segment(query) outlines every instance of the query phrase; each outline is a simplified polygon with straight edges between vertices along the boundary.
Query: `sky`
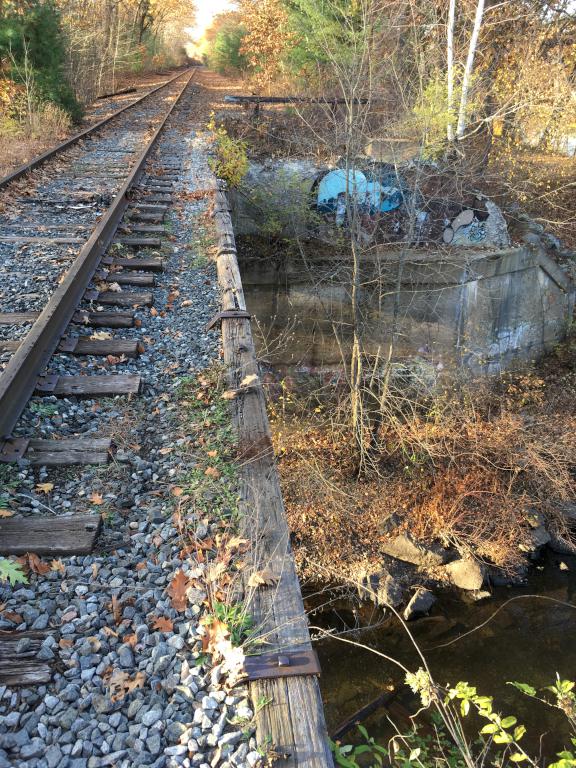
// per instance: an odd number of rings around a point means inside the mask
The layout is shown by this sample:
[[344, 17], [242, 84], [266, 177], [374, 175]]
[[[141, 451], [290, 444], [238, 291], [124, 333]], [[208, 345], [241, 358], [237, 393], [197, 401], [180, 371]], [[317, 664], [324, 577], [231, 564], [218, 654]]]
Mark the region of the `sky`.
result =
[[192, 38], [196, 40], [200, 39], [207, 28], [209, 27], [214, 16], [222, 12], [231, 8], [234, 4], [232, 0], [195, 0], [196, 10], [196, 14], [197, 22], [191, 33]]

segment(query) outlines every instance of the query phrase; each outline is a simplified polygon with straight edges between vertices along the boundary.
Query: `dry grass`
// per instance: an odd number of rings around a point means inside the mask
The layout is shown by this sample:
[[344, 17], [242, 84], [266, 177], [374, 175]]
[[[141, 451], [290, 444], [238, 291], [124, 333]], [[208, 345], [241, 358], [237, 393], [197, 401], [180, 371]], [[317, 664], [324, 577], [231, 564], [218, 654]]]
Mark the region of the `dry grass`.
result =
[[54, 104], [47, 103], [38, 106], [28, 117], [26, 122], [20, 123], [7, 117], [0, 118], [0, 142], [2, 146], [2, 151], [0, 155], [0, 176], [4, 176], [16, 167], [28, 162], [34, 157], [56, 144], [64, 140], [70, 129], [70, 119], [66, 112]]
[[558, 512], [558, 503], [576, 498], [576, 417], [572, 415], [576, 386], [573, 362], [562, 370], [561, 356], [565, 350], [546, 364], [553, 370], [507, 377], [487, 388], [453, 387], [420, 402], [392, 389], [387, 399], [385, 415], [369, 470], [360, 478], [352, 438], [344, 425], [345, 401], [324, 410], [331, 416], [317, 415], [303, 420], [294, 396], [291, 416], [275, 419], [275, 442], [279, 457], [283, 489], [301, 575], [316, 581], [353, 575], [361, 565], [382, 563], [382, 542], [396, 531], [407, 530], [423, 541], [435, 540], [468, 552], [511, 573], [519, 569], [526, 560], [520, 545], [529, 546], [534, 512], [540, 512], [561, 535], [571, 537]]

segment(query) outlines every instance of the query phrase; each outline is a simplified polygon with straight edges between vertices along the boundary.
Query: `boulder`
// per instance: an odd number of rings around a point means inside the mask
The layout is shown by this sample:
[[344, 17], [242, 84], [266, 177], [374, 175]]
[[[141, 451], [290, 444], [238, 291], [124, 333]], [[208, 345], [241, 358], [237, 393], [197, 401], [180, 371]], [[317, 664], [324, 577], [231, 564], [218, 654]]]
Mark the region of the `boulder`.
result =
[[384, 553], [399, 560], [423, 567], [432, 567], [441, 565], [447, 562], [449, 556], [447, 552], [440, 547], [432, 545], [424, 545], [417, 541], [409, 534], [401, 534], [384, 543], [381, 548]]
[[398, 580], [394, 578], [391, 574], [385, 572], [384, 578], [380, 575], [377, 591], [377, 606], [383, 608], [388, 607], [397, 608], [404, 600], [404, 589]]
[[425, 614], [429, 612], [429, 611], [435, 603], [437, 599], [430, 590], [423, 588], [418, 588], [405, 609], [403, 615], [404, 621], [409, 621]]
[[477, 561], [472, 558], [462, 558], [449, 563], [444, 567], [451, 583], [460, 589], [474, 591], [479, 590], [482, 586], [485, 574], [483, 566]]
[[380, 608], [392, 607], [395, 608], [403, 602], [404, 598], [404, 589], [398, 580], [393, 577], [384, 567], [377, 572], [371, 572], [363, 571], [360, 576], [357, 582], [358, 586], [358, 592], [361, 599], [367, 599], [372, 601]]
[[520, 550], [528, 554], [532, 557], [536, 557], [543, 546], [551, 542], [551, 535], [543, 525], [539, 525], [536, 527], [530, 528], [529, 533], [529, 543], [525, 544], [524, 543], [520, 544]]

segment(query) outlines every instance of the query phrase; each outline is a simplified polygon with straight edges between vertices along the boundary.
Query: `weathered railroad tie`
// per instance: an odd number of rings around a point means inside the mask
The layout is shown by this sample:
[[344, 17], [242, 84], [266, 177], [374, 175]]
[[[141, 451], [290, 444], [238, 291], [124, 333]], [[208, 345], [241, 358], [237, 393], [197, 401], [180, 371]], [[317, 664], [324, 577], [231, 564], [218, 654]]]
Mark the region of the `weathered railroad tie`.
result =
[[[246, 664], [256, 716], [257, 732], [262, 742], [269, 738], [279, 756], [278, 765], [321, 768], [333, 765], [318, 681], [319, 667], [310, 639], [308, 625], [292, 554], [264, 397], [238, 263], [229, 205], [223, 183], [216, 185], [214, 216], [218, 237], [217, 268], [222, 297], [221, 312], [209, 326], [221, 325], [225, 365], [229, 373], [229, 386], [236, 394], [231, 404], [238, 442], [241, 471], [240, 507], [246, 536], [252, 538], [257, 559], [245, 572], [245, 594], [258, 636], [262, 636], [266, 653], [249, 657]], [[247, 586], [252, 567], [256, 571], [266, 568], [274, 584], [253, 590]], [[263, 700], [271, 703], [259, 709], [256, 703]]]

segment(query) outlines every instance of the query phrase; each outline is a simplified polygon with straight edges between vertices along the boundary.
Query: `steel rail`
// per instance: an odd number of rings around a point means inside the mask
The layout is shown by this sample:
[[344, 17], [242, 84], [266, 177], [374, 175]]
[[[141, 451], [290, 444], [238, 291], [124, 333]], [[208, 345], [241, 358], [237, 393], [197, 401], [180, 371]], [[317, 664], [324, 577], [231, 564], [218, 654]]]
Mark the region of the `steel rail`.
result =
[[130, 202], [128, 193], [143, 173], [146, 162], [167, 121], [193, 78], [192, 72], [145, 148], [137, 157], [128, 176], [103, 217], [97, 225], [92, 235], [82, 248], [61, 284], [57, 288], [0, 376], [0, 441], [10, 439], [12, 431], [36, 387], [39, 375], [55, 351], [66, 328], [70, 322], [99, 264], [101, 257], [112, 242], [117, 228]]
[[11, 173], [0, 179], [0, 189], [38, 167], [53, 157], [106, 125], [118, 116], [137, 105], [153, 94], [166, 87], [179, 78], [190, 72], [190, 69], [186, 69], [159, 86], [149, 91], [131, 103], [114, 112], [107, 117], [61, 143], [35, 158], [28, 163], [21, 166]]

